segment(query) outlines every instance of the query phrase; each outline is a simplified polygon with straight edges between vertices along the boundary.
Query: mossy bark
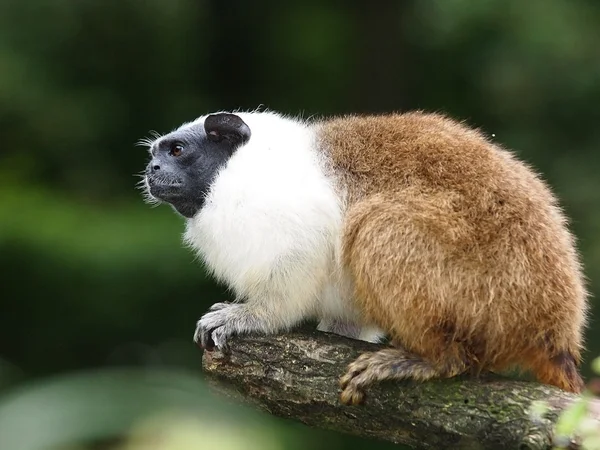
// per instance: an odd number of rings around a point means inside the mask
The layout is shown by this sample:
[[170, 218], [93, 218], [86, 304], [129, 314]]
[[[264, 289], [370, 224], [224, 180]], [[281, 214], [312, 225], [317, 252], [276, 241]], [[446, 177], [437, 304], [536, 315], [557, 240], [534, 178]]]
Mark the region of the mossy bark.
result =
[[[342, 405], [339, 400], [338, 378], [344, 373], [346, 366], [362, 352], [377, 350], [383, 346], [318, 332], [300, 332], [274, 336], [245, 336], [232, 338], [230, 354], [224, 355], [218, 352], [204, 352], [203, 367], [213, 386], [225, 393], [250, 402], [277, 416], [298, 420], [310, 426], [375, 438], [425, 449], [551, 449], [553, 426], [560, 411], [577, 397], [552, 387], [530, 382], [487, 376], [471, 379], [466, 377], [422, 383], [408, 382], [386, 382], [369, 388], [364, 405], [351, 407]], [[530, 412], [532, 401], [545, 400], [550, 406], [543, 418], [534, 418]]]

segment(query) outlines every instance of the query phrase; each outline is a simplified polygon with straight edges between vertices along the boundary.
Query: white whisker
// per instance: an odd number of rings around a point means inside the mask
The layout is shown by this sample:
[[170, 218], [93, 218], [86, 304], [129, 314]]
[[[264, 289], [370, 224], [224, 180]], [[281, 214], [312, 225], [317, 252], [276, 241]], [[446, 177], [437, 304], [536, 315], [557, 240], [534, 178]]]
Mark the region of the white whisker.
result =
[[154, 130], [149, 131], [149, 136], [139, 139], [135, 144], [136, 146], [145, 147], [149, 149], [153, 146], [155, 142], [163, 136], [163, 135]]

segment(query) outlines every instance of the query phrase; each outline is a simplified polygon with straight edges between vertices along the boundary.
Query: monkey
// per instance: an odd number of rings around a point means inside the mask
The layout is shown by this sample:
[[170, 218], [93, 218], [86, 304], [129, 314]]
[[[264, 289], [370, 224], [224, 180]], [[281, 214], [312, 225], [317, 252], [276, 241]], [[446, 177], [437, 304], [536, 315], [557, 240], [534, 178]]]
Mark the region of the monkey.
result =
[[198, 320], [193, 339], [206, 351], [229, 351], [228, 338], [236, 334], [285, 332], [305, 320], [317, 320], [317, 330], [375, 343], [389, 337], [389, 346], [360, 355], [339, 378], [341, 403], [354, 406], [363, 402], [368, 386], [384, 380], [412, 380], [418, 382], [480, 372], [503, 372], [514, 368], [533, 374], [538, 381], [576, 394], [585, 387], [579, 371], [588, 307], [585, 279], [573, 232], [555, 194], [534, 168], [477, 128], [442, 113], [416, 111], [303, 119], [267, 110], [210, 113], [186, 123], [169, 133], [147, 142], [151, 159], [145, 170], [144, 187], [150, 200], [169, 204], [186, 221], [182, 242], [197, 253], [214, 279], [226, 284], [234, 294], [233, 302], [216, 303]]

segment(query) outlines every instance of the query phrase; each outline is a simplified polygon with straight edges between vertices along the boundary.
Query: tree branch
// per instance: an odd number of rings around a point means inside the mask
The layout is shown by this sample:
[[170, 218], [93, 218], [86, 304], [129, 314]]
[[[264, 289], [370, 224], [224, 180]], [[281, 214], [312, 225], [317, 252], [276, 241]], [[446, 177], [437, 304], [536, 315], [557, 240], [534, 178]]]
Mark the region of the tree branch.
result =
[[[425, 449], [463, 448], [468, 449], [547, 449], [551, 448], [553, 426], [559, 413], [577, 397], [549, 386], [485, 375], [478, 379], [458, 378], [450, 380], [438, 380], [425, 383], [405, 382], [382, 383], [368, 389], [364, 405], [351, 407], [342, 405], [339, 400], [338, 378], [345, 372], [346, 366], [363, 352], [377, 350], [383, 346], [314, 331], [274, 336], [251, 336], [235, 337], [230, 340], [231, 351], [229, 355], [205, 352], [203, 360], [204, 370], [215, 389], [256, 405], [274, 415], [301, 421], [306, 425], [399, 443]], [[529, 411], [532, 403], [537, 400], [548, 402], [549, 408], [543, 418], [533, 419]], [[594, 404], [595, 418], [600, 418], [600, 405]]]

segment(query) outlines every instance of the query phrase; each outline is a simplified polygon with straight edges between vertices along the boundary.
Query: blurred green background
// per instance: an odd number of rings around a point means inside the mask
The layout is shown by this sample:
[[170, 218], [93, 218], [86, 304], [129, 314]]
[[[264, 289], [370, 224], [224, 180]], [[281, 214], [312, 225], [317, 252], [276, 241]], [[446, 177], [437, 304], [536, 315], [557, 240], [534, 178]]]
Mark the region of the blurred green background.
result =
[[[175, 437], [145, 448], [231, 448], [392, 448], [387, 445], [311, 430], [227, 404], [207, 393], [199, 374], [201, 354], [191, 342], [195, 322], [211, 303], [228, 298], [224, 288], [206, 277], [192, 253], [181, 246], [182, 221], [166, 205], [153, 209], [143, 203], [134, 175], [145, 167], [147, 155], [135, 142], [153, 130], [163, 133], [208, 111], [264, 106], [294, 115], [360, 113], [415, 109], [442, 111], [485, 130], [539, 170], [559, 196], [577, 235], [592, 293], [600, 292], [600, 3], [595, 0], [417, 0], [366, 2], [299, 0], [278, 1], [158, 0], [0, 0], [0, 275], [2, 283], [0, 310], [0, 449], [5, 450], [57, 448], [100, 440], [104, 448], [116, 448], [122, 443], [104, 438], [120, 437], [158, 411], [181, 411], [185, 419], [161, 420], [147, 427]], [[600, 333], [595, 320], [600, 302], [595, 307], [587, 336], [586, 362], [600, 353]]]

